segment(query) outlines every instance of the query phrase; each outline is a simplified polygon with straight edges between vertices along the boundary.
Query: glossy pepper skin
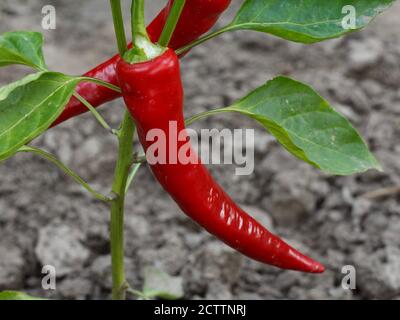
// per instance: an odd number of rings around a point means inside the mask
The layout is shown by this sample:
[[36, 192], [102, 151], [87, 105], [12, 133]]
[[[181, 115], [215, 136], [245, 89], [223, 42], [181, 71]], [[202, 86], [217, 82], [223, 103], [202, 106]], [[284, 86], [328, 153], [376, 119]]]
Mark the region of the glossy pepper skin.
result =
[[[222, 13], [227, 9], [232, 0], [188, 0], [182, 12], [181, 16], [169, 45], [173, 49], [177, 49], [195, 40], [210, 30], [215, 24]], [[81, 82], [76, 89], [77, 93], [84, 98], [95, 107], [120, 97], [119, 93], [93, 83]], [[118, 82], [115, 70], [116, 64], [120, 61], [120, 56], [116, 55], [88, 72], [84, 76], [100, 79], [118, 86]], [[161, 34], [174, 0], [169, 0], [168, 3], [148, 27], [147, 30], [150, 38], [153, 42], [157, 42]], [[62, 113], [52, 126], [55, 126], [71, 118], [88, 111], [88, 109], [80, 102], [76, 98], [72, 97]]]
[[[166, 164], [156, 164], [150, 165], [152, 172], [163, 187], [171, 196], [186, 214], [204, 228], [228, 245], [255, 260], [282, 268], [314, 273], [319, 273], [325, 271], [323, 266], [302, 254], [268, 231], [259, 223], [245, 212], [229, 197], [212, 177], [206, 168], [200, 162], [184, 164], [178, 160], [175, 164], [167, 160]], [[150, 61], [136, 64], [130, 64], [122, 60], [117, 64], [117, 73], [125, 102], [137, 126], [139, 138], [146, 152], [154, 142], [146, 140], [146, 135], [153, 129], [160, 129], [166, 133], [167, 151], [171, 142], [176, 143], [178, 151], [187, 141], [177, 141], [175, 135], [170, 135], [169, 128], [171, 121], [176, 124], [177, 132], [186, 132], [183, 113], [183, 91], [178, 56], [169, 48], [164, 54]], [[167, 155], [169, 160], [176, 157], [176, 153]]]

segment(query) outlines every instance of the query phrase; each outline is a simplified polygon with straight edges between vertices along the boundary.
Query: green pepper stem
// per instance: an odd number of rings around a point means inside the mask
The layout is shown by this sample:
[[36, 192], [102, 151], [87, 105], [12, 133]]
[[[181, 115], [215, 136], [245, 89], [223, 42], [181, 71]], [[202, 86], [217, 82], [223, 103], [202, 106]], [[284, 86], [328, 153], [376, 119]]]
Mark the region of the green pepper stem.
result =
[[156, 44], [152, 43], [148, 35], [145, 25], [144, 12], [145, 4], [144, 0], [132, 0], [131, 11], [132, 20], [131, 24], [132, 28], [132, 36], [133, 48], [128, 51], [123, 55], [123, 59], [127, 62], [131, 64], [138, 63], [150, 60], [161, 55], [165, 50], [165, 49]]
[[140, 41], [141, 38], [145, 38], [146, 40], [150, 41], [146, 28], [145, 23], [145, 1], [143, 0], [132, 0], [131, 11], [132, 18], [131, 22], [132, 34], [132, 40], [134, 44], [137, 44], [137, 41]]
[[186, 0], [175, 0], [172, 7], [169, 15], [158, 42], [159, 45], [163, 47], [167, 47], [173, 35], [186, 2]]

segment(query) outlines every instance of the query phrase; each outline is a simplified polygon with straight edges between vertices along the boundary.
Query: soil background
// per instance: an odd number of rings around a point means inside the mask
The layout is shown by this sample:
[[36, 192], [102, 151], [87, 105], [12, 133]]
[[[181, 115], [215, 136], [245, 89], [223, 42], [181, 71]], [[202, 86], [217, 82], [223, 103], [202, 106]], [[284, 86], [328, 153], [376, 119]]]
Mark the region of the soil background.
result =
[[[384, 173], [373, 171], [349, 177], [332, 177], [296, 160], [284, 150], [260, 127], [248, 119], [227, 114], [211, 117], [195, 124], [193, 128], [256, 128], [255, 151], [256, 170], [251, 176], [235, 176], [234, 166], [212, 165], [210, 170], [233, 198], [267, 226], [299, 248], [325, 264], [328, 270], [322, 275], [308, 275], [280, 270], [251, 261], [230, 249], [187, 218], [157, 184], [146, 166], [141, 168], [126, 202], [126, 262], [127, 276], [132, 286], [142, 288], [144, 270], [148, 267], [155, 267], [170, 275], [173, 290], [183, 290], [185, 299], [400, 299], [400, 193], [392, 192], [385, 197], [368, 200], [361, 196], [367, 192], [400, 185], [400, 99], [400, 5], [398, 1], [391, 10], [382, 15], [363, 31], [343, 38], [309, 46], [291, 43], [261, 33], [241, 32], [227, 34], [192, 51], [182, 64], [186, 98], [185, 110], [187, 116], [218, 107], [226, 106], [278, 74], [284, 74], [312, 85], [359, 129], [384, 167]], [[19, 155], [0, 164], [0, 290], [15, 289], [52, 298], [77, 299], [96, 299], [109, 298], [111, 284], [108, 236], [108, 207], [92, 199], [85, 191], [48, 162], [32, 155]], [[45, 31], [45, 56], [51, 69], [72, 74], [80, 74], [112, 55], [116, 49], [108, 1], [32, 0], [2, 0], [0, 4], [0, 32], [25, 29], [41, 31], [42, 6], [53, 4], [57, 11], [57, 30]], [[112, 179], [117, 144], [88, 113], [53, 129], [32, 143], [53, 153], [87, 179], [98, 190], [107, 193]], [[41, 287], [41, 268], [46, 263], [57, 267], [57, 290], [44, 292]], [[123, 104], [120, 99], [99, 110], [115, 128], [123, 113]], [[356, 290], [344, 290], [341, 285], [344, 265], [353, 265], [356, 270]], [[28, 70], [13, 67], [0, 69], [0, 85], [22, 77]], [[148, 1], [148, 18], [152, 17], [165, 1]], [[229, 21], [242, 1], [234, 0], [232, 8], [221, 20], [220, 26]]]

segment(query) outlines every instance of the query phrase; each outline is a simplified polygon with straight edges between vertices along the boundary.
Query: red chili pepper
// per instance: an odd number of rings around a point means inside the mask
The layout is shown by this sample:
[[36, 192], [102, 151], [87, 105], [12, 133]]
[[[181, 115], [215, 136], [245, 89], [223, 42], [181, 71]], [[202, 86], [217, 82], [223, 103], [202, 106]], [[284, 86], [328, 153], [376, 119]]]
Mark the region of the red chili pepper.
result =
[[[169, 45], [173, 49], [177, 49], [195, 40], [208, 31], [213, 27], [220, 16], [227, 8], [232, 0], [188, 0], [182, 12], [181, 16]], [[95, 107], [97, 107], [107, 102], [115, 99], [121, 96], [119, 93], [93, 83], [83, 82], [76, 89], [77, 93], [84, 98]], [[96, 78], [118, 86], [118, 82], [115, 70], [116, 65], [120, 59], [120, 55], [116, 55], [88, 72], [84, 76]], [[161, 34], [174, 0], [170, 0], [166, 6], [149, 26], [147, 30], [152, 41], [156, 42]], [[56, 125], [71, 118], [88, 111], [87, 107], [83, 105], [80, 101], [72, 97], [62, 113], [52, 126]]]
[[[166, 147], [168, 159], [166, 164], [157, 163], [150, 166], [156, 178], [186, 214], [203, 227], [230, 246], [251, 258], [261, 262], [282, 268], [314, 273], [324, 272], [324, 267], [320, 264], [302, 254], [271, 233], [239, 207], [235, 203], [214, 180], [206, 168], [201, 162], [185, 164], [179, 161], [178, 154], [168, 153], [171, 143], [176, 144], [178, 151], [189, 142], [180, 140], [170, 133], [169, 127], [172, 120], [176, 124], [177, 132], [186, 132], [183, 113], [183, 91], [178, 58], [172, 49], [168, 49], [164, 54], [152, 60], [136, 64], [130, 64], [122, 60], [117, 63], [117, 73], [125, 102], [137, 125], [139, 137], [144, 149], [148, 150], [152, 143], [145, 138], [151, 129], [161, 129], [166, 135]], [[177, 163], [173, 164], [170, 159], [178, 159]]]

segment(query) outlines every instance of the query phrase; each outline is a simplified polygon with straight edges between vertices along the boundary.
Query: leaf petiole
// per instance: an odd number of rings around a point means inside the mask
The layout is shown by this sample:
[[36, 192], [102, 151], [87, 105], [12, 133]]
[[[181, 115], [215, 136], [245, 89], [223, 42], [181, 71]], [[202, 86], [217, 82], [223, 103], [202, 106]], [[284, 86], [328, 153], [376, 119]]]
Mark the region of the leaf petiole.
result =
[[77, 78], [81, 81], [86, 81], [94, 83], [107, 88], [116, 92], [121, 93], [121, 89], [117, 86], [102, 80], [94, 78], [88, 77], [79, 77]]
[[186, 0], [176, 0], [174, 2], [167, 20], [165, 24], [164, 28], [158, 42], [159, 45], [163, 47], [167, 47], [172, 37], [184, 7], [186, 2]]
[[193, 123], [198, 120], [200, 120], [208, 116], [215, 115], [221, 113], [232, 111], [236, 111], [234, 109], [230, 110], [229, 107], [225, 107], [227, 108], [220, 108], [208, 111], [203, 112], [195, 115], [185, 120], [185, 123], [187, 126], [192, 124]]
[[53, 155], [41, 149], [29, 146], [22, 146], [17, 152], [33, 153], [38, 155], [48, 160], [54, 164], [59, 168], [65, 173], [71, 177], [79, 184], [90, 193], [97, 199], [101, 201], [108, 202], [112, 201], [113, 199], [95, 191], [87, 182], [71, 169], [68, 167]]
[[224, 27], [200, 38], [192, 42], [185, 46], [180, 48], [175, 51], [177, 55], [181, 55], [185, 53], [191, 49], [201, 44], [218, 36], [226, 32], [227, 32], [231, 31], [235, 29], [232, 25], [228, 25]]
[[110, 127], [103, 117], [100, 114], [89, 102], [76, 92], [72, 95], [77, 99], [81, 102], [81, 103], [87, 107], [97, 120], [103, 128], [110, 132], [112, 134], [116, 135], [118, 134], [116, 130]]
[[125, 192], [127, 192], [135, 177], [142, 163], [135, 163], [131, 170], [131, 171], [128, 177], [126, 185]]

